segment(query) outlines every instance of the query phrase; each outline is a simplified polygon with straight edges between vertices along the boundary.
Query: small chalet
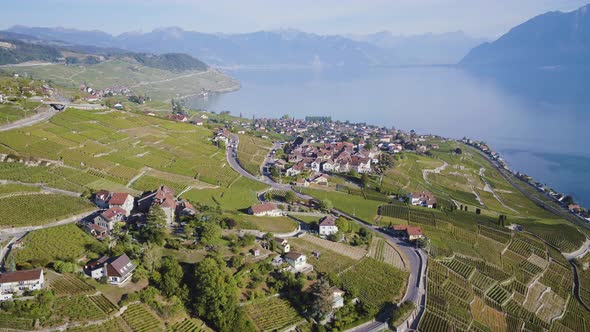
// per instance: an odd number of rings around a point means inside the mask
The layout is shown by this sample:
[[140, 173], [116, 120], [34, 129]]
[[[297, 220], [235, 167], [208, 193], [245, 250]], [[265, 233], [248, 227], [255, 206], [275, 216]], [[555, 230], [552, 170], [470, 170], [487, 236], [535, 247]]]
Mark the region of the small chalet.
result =
[[172, 224], [174, 221], [175, 215], [177, 208], [177, 204], [176, 200], [174, 196], [174, 191], [166, 186], [161, 186], [155, 191], [147, 194], [142, 197], [138, 201], [138, 206], [139, 210], [145, 213], [148, 213], [152, 206], [160, 206], [163, 210], [166, 216], [167, 222], [168, 224]]
[[290, 250], [290, 245], [287, 240], [287, 239], [275, 237], [274, 240], [277, 245], [278, 249], [283, 253], [288, 253]]
[[299, 186], [304, 187], [308, 187], [310, 184], [308, 180], [306, 179], [300, 178], [296, 180], [296, 185]]
[[336, 219], [332, 216], [327, 216], [320, 219], [319, 228], [319, 234], [322, 236], [328, 236], [334, 234], [338, 232], [338, 228], [336, 225]]
[[248, 212], [252, 215], [257, 216], [271, 216], [275, 217], [278, 216], [282, 216], [283, 212], [279, 209], [278, 208], [276, 204], [268, 202], [256, 205], [250, 207]]
[[393, 232], [397, 235], [406, 238], [411, 241], [424, 238], [423, 230], [419, 227], [404, 225], [396, 225], [392, 227]]
[[423, 192], [414, 192], [409, 195], [410, 203], [415, 206], [421, 206], [431, 208], [436, 208], [437, 201], [433, 194], [430, 192], [421, 191]]
[[37, 269], [33, 270], [27, 270], [11, 272], [8, 272], [0, 274], [0, 300], [4, 301], [12, 299], [13, 295], [22, 295], [23, 292], [28, 291], [39, 290], [44, 287], [44, 274], [42, 269]]
[[115, 285], [121, 285], [131, 279], [135, 266], [126, 254], [120, 256], [111, 258], [107, 256], [103, 256], [95, 260], [90, 261], [85, 265], [84, 270], [87, 275], [97, 280], [106, 277], [109, 283]]
[[330, 292], [332, 293], [332, 309], [336, 309], [340, 308], [344, 306], [344, 296], [345, 292], [337, 287], [334, 286], [330, 288]]
[[310, 183], [318, 185], [327, 186], [328, 184], [329, 175], [325, 174], [321, 174], [319, 175], [318, 175], [309, 180]]

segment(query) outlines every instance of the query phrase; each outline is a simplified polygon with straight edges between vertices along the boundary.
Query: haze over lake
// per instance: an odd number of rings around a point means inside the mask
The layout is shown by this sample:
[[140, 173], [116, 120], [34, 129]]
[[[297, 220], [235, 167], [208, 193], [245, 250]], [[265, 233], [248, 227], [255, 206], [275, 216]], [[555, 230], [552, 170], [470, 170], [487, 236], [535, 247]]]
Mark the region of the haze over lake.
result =
[[588, 129], [590, 96], [585, 91], [590, 84], [585, 71], [567, 71], [553, 68], [540, 71], [518, 72], [509, 70], [478, 74], [456, 67], [414, 67], [410, 68], [377, 68], [358, 70], [266, 69], [237, 70], [230, 73], [241, 81], [242, 87], [239, 91], [209, 98], [190, 100], [190, 106], [204, 108], [214, 112], [225, 111], [246, 117], [279, 117], [286, 114], [300, 119], [308, 115], [329, 115], [334, 119], [368, 123], [407, 130], [413, 129], [422, 134], [437, 134], [454, 138], [468, 137], [485, 141], [502, 154], [512, 168], [526, 173], [560, 191], [571, 194], [582, 204], [590, 206], [590, 133]]

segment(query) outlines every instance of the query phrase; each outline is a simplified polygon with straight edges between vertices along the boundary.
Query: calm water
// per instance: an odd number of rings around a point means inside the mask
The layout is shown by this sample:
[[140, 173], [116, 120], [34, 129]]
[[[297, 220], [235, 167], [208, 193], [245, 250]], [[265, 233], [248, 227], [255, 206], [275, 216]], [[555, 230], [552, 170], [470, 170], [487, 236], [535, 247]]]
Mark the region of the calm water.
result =
[[408, 130], [413, 129], [422, 134], [433, 133], [455, 138], [466, 136], [488, 142], [503, 155], [513, 169], [525, 172], [563, 192], [573, 195], [579, 201], [590, 207], [590, 113], [587, 108], [590, 103], [590, 80], [587, 72], [579, 71], [548, 70], [524, 73], [508, 70], [504, 72], [472, 73], [459, 68], [437, 67], [416, 68], [374, 68], [370, 70], [347, 71], [295, 70], [246, 70], [230, 72], [242, 82], [242, 90], [204, 100], [193, 100], [190, 106], [216, 111], [229, 111], [235, 115], [241, 114], [245, 117], [278, 117], [284, 114], [301, 118], [307, 115], [328, 115], [336, 119], [363, 122]]

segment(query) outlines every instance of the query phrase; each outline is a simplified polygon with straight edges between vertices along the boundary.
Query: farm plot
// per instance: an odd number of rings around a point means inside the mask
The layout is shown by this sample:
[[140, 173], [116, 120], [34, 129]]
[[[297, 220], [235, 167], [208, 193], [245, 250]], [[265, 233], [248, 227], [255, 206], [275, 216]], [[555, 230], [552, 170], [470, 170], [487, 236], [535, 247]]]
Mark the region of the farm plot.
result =
[[28, 192], [39, 192], [40, 190], [38, 187], [22, 185], [20, 184], [4, 184], [0, 185], [0, 196], [3, 196], [7, 194], [17, 193]]
[[[334, 272], [339, 273], [343, 271], [354, 264], [356, 261], [351, 258], [327, 249], [318, 245], [316, 245], [311, 242], [306, 241], [300, 238], [288, 239], [294, 249], [307, 255], [308, 259], [308, 263], [312, 264], [317, 271], [324, 273]], [[312, 252], [320, 253], [320, 257], [315, 257]]]
[[149, 310], [142, 304], [136, 304], [132, 304], [123, 312], [122, 316], [125, 321], [132, 330], [136, 332], [160, 331], [164, 330], [161, 322], [154, 313]]
[[25, 318], [17, 318], [10, 314], [0, 313], [0, 328], [5, 329], [28, 330], [32, 330], [34, 326], [34, 320]]
[[374, 237], [371, 243], [370, 252], [370, 257], [374, 258], [379, 261], [384, 262], [402, 270], [406, 269], [403, 259], [400, 253], [389, 243], [385, 240], [377, 237]]
[[555, 292], [563, 298], [567, 298], [570, 293], [571, 293], [573, 286], [572, 282], [573, 278], [573, 273], [570, 269], [552, 261], [547, 269], [544, 273], [540, 280], [540, 282], [549, 287]]
[[441, 261], [442, 264], [446, 266], [451, 270], [462, 276], [463, 278], [468, 279], [469, 277], [475, 269], [475, 268], [460, 261], [456, 259], [452, 259], [452, 260], [445, 261]]
[[565, 305], [566, 301], [561, 297], [554, 292], [550, 290], [543, 294], [540, 300], [542, 304], [536, 313], [539, 318], [548, 323], [552, 322], [552, 319], [561, 315], [565, 309]]
[[547, 290], [547, 286], [544, 285], [538, 282], [536, 282], [530, 287], [525, 300], [522, 306], [529, 311], [534, 312], [540, 307], [542, 303], [540, 301], [542, 294]]
[[256, 175], [260, 175], [260, 168], [271, 148], [272, 144], [270, 141], [246, 135], [240, 135], [237, 155], [241, 166], [251, 174]]
[[77, 295], [79, 296], [65, 297], [58, 298], [55, 302], [55, 310], [61, 314], [68, 317], [72, 321], [79, 321], [94, 320], [106, 318], [106, 313], [99, 308], [90, 298], [84, 295]]
[[263, 300], [254, 302], [245, 306], [246, 313], [254, 323], [256, 327], [259, 331], [270, 331], [281, 330], [294, 325], [304, 320], [292, 306], [288, 301], [277, 297], [273, 297]]
[[72, 332], [132, 332], [129, 328], [125, 323], [122, 318], [118, 317], [115, 318], [101, 324], [86, 325], [68, 329], [67, 331]]
[[67, 218], [67, 217], [89, 211], [94, 209], [93, 205], [81, 198], [62, 195], [50, 194], [33, 194], [35, 195], [13, 196], [0, 198], [0, 213], [3, 217], [1, 218], [0, 227], [9, 227], [32, 226], [41, 225]]
[[470, 307], [473, 319], [483, 324], [488, 327], [494, 332], [508, 332], [507, 322], [505, 316], [502, 312], [487, 306], [481, 298], [475, 297], [474, 301], [472, 302]]
[[451, 331], [451, 326], [446, 318], [441, 317], [440, 315], [436, 314], [429, 310], [426, 310], [423, 316], [420, 321], [419, 326], [419, 331], [430, 332], [446, 332]]
[[378, 261], [372, 258], [366, 258], [341, 275], [341, 278], [345, 289], [355, 294], [359, 294], [359, 298], [371, 308], [377, 310], [381, 308], [381, 306], [387, 302], [392, 302], [397, 300], [403, 295], [402, 292], [406, 283], [408, 273], [384, 263]]
[[77, 259], [85, 255], [87, 246], [97, 241], [77, 226], [73, 224], [60, 226], [38, 230], [28, 233], [24, 238], [23, 247], [15, 250], [15, 259], [17, 264], [22, 264], [28, 262], [35, 266], [44, 266], [51, 262], [59, 259], [64, 260]]
[[107, 314], [108, 314], [118, 309], [119, 308], [115, 305], [103, 295], [99, 293], [99, 295], [90, 296], [89, 299], [103, 312]]
[[359, 260], [367, 255], [367, 251], [363, 248], [359, 247], [355, 247], [345, 244], [322, 239], [318, 237], [313, 236], [306, 234], [300, 238], [305, 241], [313, 244], [320, 247], [330, 250], [334, 252], [351, 258], [355, 260]]
[[256, 229], [264, 232], [281, 233], [286, 233], [291, 232], [297, 230], [298, 225], [296, 221], [288, 217], [266, 217], [246, 216], [242, 222], [240, 222], [239, 227], [248, 229], [249, 228]]
[[171, 332], [208, 332], [212, 330], [205, 325], [205, 323], [200, 320], [192, 318], [188, 318], [173, 325], [169, 330]]
[[490, 289], [486, 294], [486, 297], [498, 304], [501, 305], [507, 301], [510, 297], [511, 293], [503, 287], [499, 285], [496, 285]]
[[77, 277], [73, 275], [69, 274], [58, 275], [58, 274], [49, 271], [46, 275], [48, 282], [48, 287], [53, 290], [56, 296], [75, 295], [87, 294], [95, 291], [94, 287], [93, 287]]

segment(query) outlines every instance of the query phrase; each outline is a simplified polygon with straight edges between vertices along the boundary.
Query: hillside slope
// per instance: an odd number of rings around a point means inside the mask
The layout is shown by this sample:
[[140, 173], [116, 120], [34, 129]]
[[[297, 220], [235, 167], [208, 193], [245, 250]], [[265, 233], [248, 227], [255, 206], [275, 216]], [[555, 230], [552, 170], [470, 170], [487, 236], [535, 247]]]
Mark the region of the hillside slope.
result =
[[497, 40], [491, 43], [485, 43], [475, 48], [461, 61], [461, 65], [472, 66], [499, 66], [504, 65], [513, 66], [531, 66], [584, 65], [590, 65], [590, 4], [575, 11], [566, 13], [560, 12], [549, 12], [536, 17], [514, 28]]

